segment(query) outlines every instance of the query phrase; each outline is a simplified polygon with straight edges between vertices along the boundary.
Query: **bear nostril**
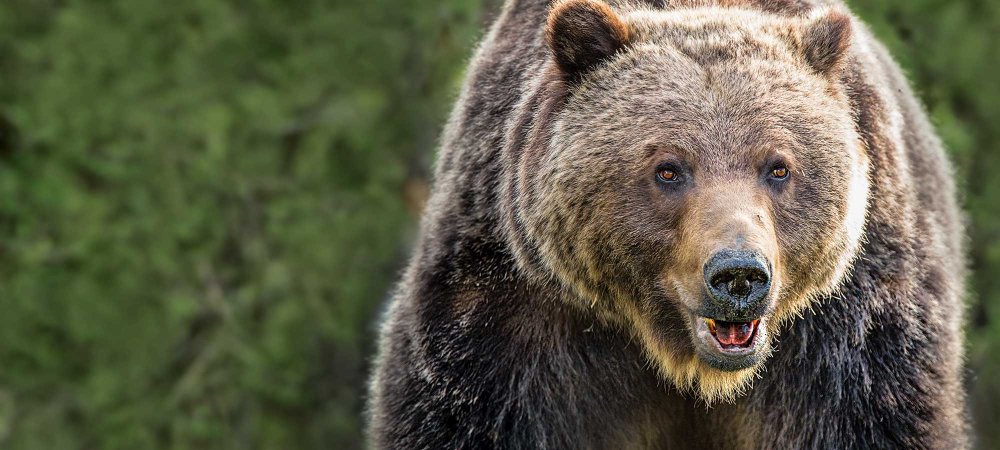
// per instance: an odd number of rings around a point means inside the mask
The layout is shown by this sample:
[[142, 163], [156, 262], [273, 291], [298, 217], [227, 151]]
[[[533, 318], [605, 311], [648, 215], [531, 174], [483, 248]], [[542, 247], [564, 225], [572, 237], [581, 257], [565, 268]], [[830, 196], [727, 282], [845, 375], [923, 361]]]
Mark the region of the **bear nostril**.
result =
[[750, 294], [752, 288], [751, 283], [749, 279], [745, 277], [736, 277], [733, 281], [729, 283], [728, 289], [730, 294], [734, 296], [741, 297], [745, 297]]
[[755, 284], [762, 284], [766, 282], [766, 276], [755, 271], [750, 273], [740, 269], [730, 270], [724, 270], [712, 277], [711, 282], [712, 287], [731, 296], [743, 298], [748, 296], [753, 290]]
[[710, 279], [710, 284], [717, 289], [721, 290], [725, 289], [727, 285], [734, 281], [734, 277], [731, 273], [727, 271], [722, 272], [717, 274]]

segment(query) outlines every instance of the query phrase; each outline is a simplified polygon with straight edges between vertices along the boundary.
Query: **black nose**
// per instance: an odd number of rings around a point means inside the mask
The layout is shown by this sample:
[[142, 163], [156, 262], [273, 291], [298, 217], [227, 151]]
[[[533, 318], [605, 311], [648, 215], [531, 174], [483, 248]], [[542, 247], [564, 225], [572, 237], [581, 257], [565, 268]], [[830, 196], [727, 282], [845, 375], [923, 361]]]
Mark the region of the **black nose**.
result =
[[770, 290], [770, 275], [768, 267], [763, 258], [755, 252], [743, 250], [722, 250], [711, 257], [704, 267], [704, 277], [711, 302], [723, 317], [753, 319], [762, 315], [767, 306], [765, 301]]

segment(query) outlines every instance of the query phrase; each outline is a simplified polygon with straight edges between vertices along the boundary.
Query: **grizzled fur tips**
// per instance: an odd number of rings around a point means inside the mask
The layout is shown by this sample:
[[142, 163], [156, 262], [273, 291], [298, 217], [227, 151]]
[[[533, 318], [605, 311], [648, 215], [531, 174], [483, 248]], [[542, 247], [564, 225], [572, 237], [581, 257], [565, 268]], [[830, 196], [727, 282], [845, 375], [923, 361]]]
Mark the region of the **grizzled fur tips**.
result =
[[382, 324], [378, 358], [369, 389], [368, 432], [374, 448], [560, 449], [565, 448], [832, 448], [956, 449], [969, 447], [962, 381], [964, 235], [951, 168], [939, 140], [899, 68], [866, 27], [837, 0], [509, 0], [478, 49], [443, 136], [432, 193], [421, 223], [420, 238]]

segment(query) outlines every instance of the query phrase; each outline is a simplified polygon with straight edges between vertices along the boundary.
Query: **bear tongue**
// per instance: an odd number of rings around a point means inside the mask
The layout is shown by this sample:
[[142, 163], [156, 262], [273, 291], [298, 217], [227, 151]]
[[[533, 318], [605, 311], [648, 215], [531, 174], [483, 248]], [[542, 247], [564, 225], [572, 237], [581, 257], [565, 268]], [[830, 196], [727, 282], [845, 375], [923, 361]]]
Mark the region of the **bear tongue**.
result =
[[725, 346], [729, 346], [736, 345], [741, 346], [746, 345], [753, 335], [754, 328], [754, 323], [750, 322], [728, 322], [716, 321], [715, 336], [719, 343]]

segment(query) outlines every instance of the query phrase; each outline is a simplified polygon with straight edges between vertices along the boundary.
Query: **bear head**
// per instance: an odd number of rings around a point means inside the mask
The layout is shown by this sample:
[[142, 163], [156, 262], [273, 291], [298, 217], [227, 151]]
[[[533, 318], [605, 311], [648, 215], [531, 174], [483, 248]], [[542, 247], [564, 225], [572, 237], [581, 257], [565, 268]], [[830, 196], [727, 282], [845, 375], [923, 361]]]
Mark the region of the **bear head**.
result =
[[531, 273], [557, 281], [581, 309], [627, 329], [641, 343], [651, 363], [679, 386], [694, 388], [706, 402], [729, 399], [743, 391], [767, 359], [780, 324], [800, 314], [815, 298], [835, 292], [858, 254], [865, 221], [868, 192], [868, 158], [857, 130], [843, 79], [850, 53], [852, 21], [848, 15], [831, 9], [804, 15], [781, 15], [734, 7], [618, 11], [597, 0], [566, 0], [553, 5], [544, 31], [551, 61], [523, 107], [525, 117], [512, 133], [517, 152], [505, 178], [506, 226], [518, 264]]

